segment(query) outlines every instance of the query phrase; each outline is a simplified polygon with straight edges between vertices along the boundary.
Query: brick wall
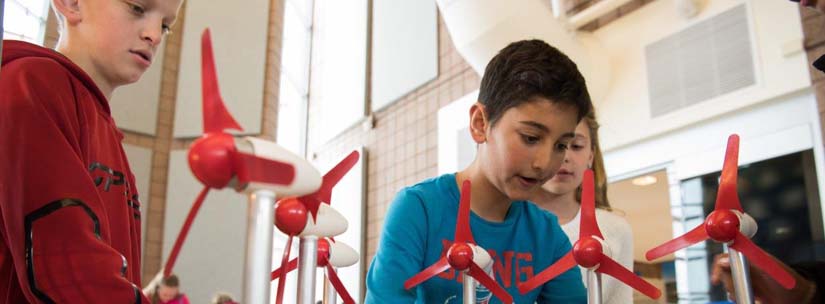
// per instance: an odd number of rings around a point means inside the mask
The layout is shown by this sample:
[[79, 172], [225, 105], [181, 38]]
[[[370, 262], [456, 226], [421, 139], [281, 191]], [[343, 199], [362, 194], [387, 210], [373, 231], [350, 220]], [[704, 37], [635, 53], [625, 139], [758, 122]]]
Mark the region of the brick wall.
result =
[[[799, 8], [802, 16], [804, 39], [804, 47], [807, 53], [809, 64], [821, 56], [825, 54], [825, 15], [815, 10], [807, 8]], [[818, 107], [821, 126], [825, 128], [825, 74], [809, 65], [809, 70], [811, 75], [812, 83], [815, 89], [815, 93]], [[825, 129], [822, 133], [825, 134]]]
[[[633, 0], [600, 17], [581, 27], [581, 30], [586, 31], [593, 31], [608, 24], [613, 21], [623, 16], [631, 13], [654, 0]], [[569, 14], [579, 12], [595, 3], [599, 2], [601, 1], [583, 0], [572, 0], [577, 3], [577, 5], [568, 10]]]

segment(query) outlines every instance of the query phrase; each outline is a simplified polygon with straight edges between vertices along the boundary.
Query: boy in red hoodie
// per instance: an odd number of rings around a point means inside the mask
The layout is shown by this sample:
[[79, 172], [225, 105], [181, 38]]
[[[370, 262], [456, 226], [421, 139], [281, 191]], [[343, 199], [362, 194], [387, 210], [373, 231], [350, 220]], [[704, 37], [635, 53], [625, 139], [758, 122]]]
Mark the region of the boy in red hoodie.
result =
[[0, 238], [0, 303], [148, 303], [140, 288], [140, 204], [134, 178], [121, 145], [122, 136], [111, 116], [108, 101], [116, 87], [136, 82], [150, 65], [160, 43], [176, 17], [182, 0], [53, 0], [52, 5], [60, 20], [61, 36], [55, 51], [19, 41], [4, 41], [0, 74]]

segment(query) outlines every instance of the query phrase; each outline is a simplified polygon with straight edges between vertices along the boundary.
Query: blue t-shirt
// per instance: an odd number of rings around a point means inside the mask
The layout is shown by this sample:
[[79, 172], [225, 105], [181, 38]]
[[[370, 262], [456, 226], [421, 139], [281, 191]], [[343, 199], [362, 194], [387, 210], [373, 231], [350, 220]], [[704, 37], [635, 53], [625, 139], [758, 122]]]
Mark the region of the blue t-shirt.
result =
[[[404, 282], [442, 257], [451, 244], [454, 237], [460, 194], [454, 174], [446, 174], [402, 189], [391, 204], [387, 213], [377, 252], [371, 263], [366, 280], [367, 286], [366, 303], [462, 303], [462, 285], [459, 280], [461, 274], [450, 269], [424, 282], [410, 291], [404, 289]], [[470, 225], [476, 243], [489, 252], [494, 261], [493, 270], [495, 279], [514, 299], [515, 303], [586, 303], [586, 295], [579, 269], [575, 267], [543, 285], [522, 296], [518, 291], [518, 285], [545, 269], [566, 254], [572, 248], [568, 238], [561, 229], [555, 216], [526, 201], [517, 201], [512, 203], [503, 222], [490, 222], [471, 212]], [[477, 290], [478, 303], [501, 303], [484, 288], [480, 286]]]

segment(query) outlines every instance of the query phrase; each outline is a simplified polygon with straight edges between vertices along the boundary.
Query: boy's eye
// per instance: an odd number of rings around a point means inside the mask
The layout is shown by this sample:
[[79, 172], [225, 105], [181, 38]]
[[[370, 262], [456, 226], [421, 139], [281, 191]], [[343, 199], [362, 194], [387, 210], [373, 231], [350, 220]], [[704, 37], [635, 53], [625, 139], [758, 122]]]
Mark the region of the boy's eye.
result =
[[162, 25], [162, 33], [165, 35], [167, 35], [171, 33], [171, 29], [169, 25], [163, 24]]
[[584, 148], [583, 145], [573, 144], [571, 144], [570, 147], [572, 150], [576, 151], [580, 150]]
[[522, 134], [522, 138], [525, 143], [530, 144], [534, 144], [539, 142], [540, 138], [536, 136], [526, 135]]
[[130, 8], [132, 12], [138, 15], [142, 15], [145, 11], [143, 7], [134, 3], [127, 3], [127, 4]]

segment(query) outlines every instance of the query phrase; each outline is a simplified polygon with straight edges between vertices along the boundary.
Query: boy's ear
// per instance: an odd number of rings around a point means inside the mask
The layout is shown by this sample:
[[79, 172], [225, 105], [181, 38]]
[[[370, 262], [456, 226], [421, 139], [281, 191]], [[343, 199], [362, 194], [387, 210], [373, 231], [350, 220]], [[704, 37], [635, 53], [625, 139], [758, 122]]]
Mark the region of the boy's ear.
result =
[[54, 7], [64, 19], [67, 24], [74, 24], [78, 22], [82, 19], [80, 8], [79, 0], [51, 0], [52, 4]]
[[477, 144], [480, 144], [486, 142], [486, 132], [489, 126], [488, 123], [486, 111], [484, 105], [477, 102], [471, 106], [470, 111], [470, 132], [473, 139]]

